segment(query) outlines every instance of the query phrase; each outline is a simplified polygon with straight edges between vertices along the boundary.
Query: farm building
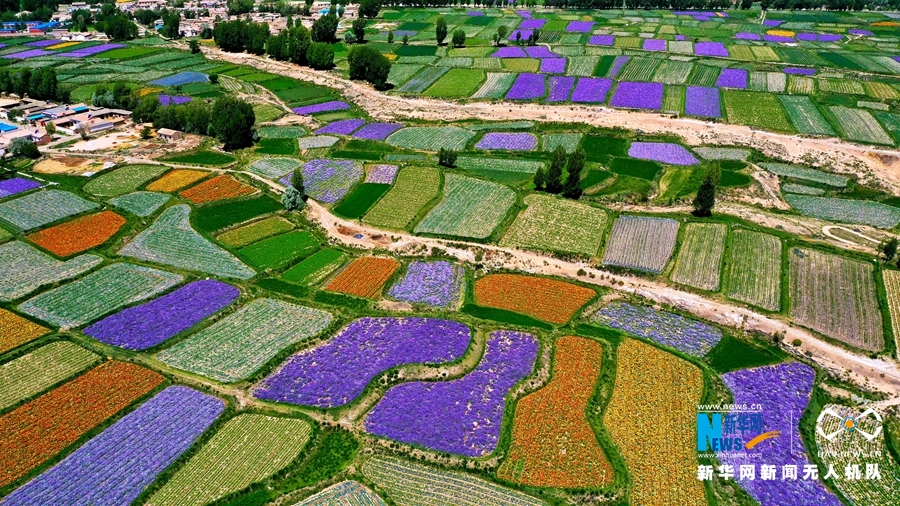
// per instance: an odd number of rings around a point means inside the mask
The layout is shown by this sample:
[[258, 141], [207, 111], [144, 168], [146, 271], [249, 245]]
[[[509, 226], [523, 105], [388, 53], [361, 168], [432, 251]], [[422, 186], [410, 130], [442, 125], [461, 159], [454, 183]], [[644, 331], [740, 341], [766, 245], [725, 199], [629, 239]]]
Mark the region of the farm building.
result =
[[179, 131], [166, 128], [160, 128], [157, 132], [159, 138], [163, 140], [170, 141], [177, 141], [182, 139], [183, 133]]

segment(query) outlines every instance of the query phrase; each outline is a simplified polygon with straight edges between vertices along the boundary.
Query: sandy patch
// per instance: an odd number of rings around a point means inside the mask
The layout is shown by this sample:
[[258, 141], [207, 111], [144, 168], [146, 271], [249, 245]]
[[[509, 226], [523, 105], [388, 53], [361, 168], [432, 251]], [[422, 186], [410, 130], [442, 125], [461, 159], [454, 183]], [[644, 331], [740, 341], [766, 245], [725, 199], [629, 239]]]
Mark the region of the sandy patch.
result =
[[67, 157], [63, 156], [49, 158], [41, 161], [34, 166], [33, 171], [38, 173], [51, 174], [69, 174], [78, 175], [95, 172], [102, 170], [104, 166], [104, 161], [87, 158], [73, 157]]

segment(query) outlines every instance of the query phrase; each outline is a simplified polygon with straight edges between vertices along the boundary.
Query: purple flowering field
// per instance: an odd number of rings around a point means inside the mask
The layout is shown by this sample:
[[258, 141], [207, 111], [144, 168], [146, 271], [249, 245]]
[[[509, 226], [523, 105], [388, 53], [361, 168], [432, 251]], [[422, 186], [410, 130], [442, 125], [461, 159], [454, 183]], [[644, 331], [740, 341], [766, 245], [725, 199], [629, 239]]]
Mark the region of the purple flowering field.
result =
[[631, 57], [626, 55], [621, 55], [616, 57], [610, 69], [608, 76], [611, 78], [615, 78], [624, 66], [630, 61]]
[[533, 30], [529, 29], [517, 29], [512, 32], [508, 38], [508, 40], [513, 41], [517, 40], [517, 35], [521, 33], [521, 40], [526, 40], [533, 35]]
[[661, 108], [662, 102], [664, 85], [660, 83], [632, 82], [620, 82], [617, 86], [610, 104], [615, 107], [657, 110]]
[[526, 19], [521, 22], [518, 28], [523, 29], [541, 29], [545, 25], [547, 21], [546, 19], [530, 18], [531, 19]]
[[783, 68], [783, 72], [787, 74], [800, 75], [808, 76], [813, 75], [818, 71], [813, 68], [787, 67], [787, 68]]
[[187, 450], [224, 410], [224, 403], [216, 398], [183, 386], [170, 386], [90, 440], [59, 463], [8, 495], [3, 501], [3, 505], [18, 506], [45, 504], [88, 504], [97, 506], [130, 504], [156, 479], [157, 475]]
[[61, 40], [51, 39], [47, 39], [45, 40], [41, 40], [25, 43], [24, 46], [43, 48], [44, 47], [56, 45], [61, 43]]
[[[324, 203], [332, 203], [336, 202], [345, 196], [351, 187], [363, 177], [363, 169], [352, 161], [341, 160], [317, 159], [306, 162], [301, 170], [307, 194], [312, 198]], [[290, 184], [291, 174], [287, 174], [279, 182], [286, 186]]]
[[514, 12], [520, 16], [520, 17], [525, 18], [531, 18], [532, 16], [531, 11], [521, 10], [517, 10]]
[[468, 11], [467, 14], [469, 16], [475, 17], [476, 16], [484, 16], [484, 12], [480, 11]]
[[716, 85], [718, 87], [724, 87], [742, 89], [746, 89], [748, 84], [748, 71], [743, 69], [723, 68], [717, 80]]
[[545, 76], [541, 74], [527, 73], [520, 73], [510, 90], [507, 92], [506, 99], [515, 100], [531, 100], [541, 98], [545, 95]]
[[527, 46], [525, 50], [529, 58], [559, 58], [559, 56], [551, 51], [548, 47], [544, 46]]
[[160, 105], [166, 106], [173, 105], [178, 105], [185, 104], [191, 101], [193, 98], [186, 96], [176, 96], [163, 94], [159, 94], [158, 97]]
[[32, 180], [19, 177], [15, 177], [7, 180], [0, 180], [0, 198], [6, 197], [41, 187], [41, 184]]
[[68, 52], [55, 54], [56, 56], [63, 57], [81, 58], [90, 56], [104, 52], [109, 50], [127, 47], [123, 44], [100, 44], [102, 45], [92, 46]]
[[862, 29], [849, 29], [848, 32], [850, 34], [864, 36], [872, 36], [875, 34], [871, 31]]
[[706, 41], [704, 42], [698, 42], [694, 44], [694, 53], [697, 55], [707, 56], [728, 57], [729, 53], [723, 43], [719, 42], [714, 42]]
[[549, 94], [547, 100], [549, 102], [559, 102], [568, 100], [573, 85], [575, 81], [575, 77], [551, 76], [549, 79]]
[[370, 123], [353, 133], [353, 137], [362, 139], [379, 140], [383, 140], [393, 133], [404, 126], [400, 123]]
[[325, 126], [320, 128], [312, 133], [317, 134], [328, 134], [349, 135], [358, 129], [366, 123], [365, 120], [359, 119], [344, 119], [342, 120], [334, 121]]
[[640, 337], [651, 340], [693, 356], [701, 357], [706, 355], [719, 341], [723, 337], [720, 330], [703, 322], [683, 317], [674, 313], [656, 310], [651, 307], [634, 305], [622, 302], [613, 302], [597, 311], [591, 319], [595, 322]]
[[842, 35], [836, 34], [820, 34], [805, 32], [801, 32], [796, 35], [797, 40], [811, 42], [835, 42], [839, 41], [843, 38]]
[[[804, 443], [799, 431], [799, 422], [810, 399], [815, 373], [812, 368], [802, 363], [792, 362], [730, 372], [722, 376], [723, 382], [733, 391], [735, 404], [762, 404], [763, 431], [780, 430], [780, 436], [764, 442], [755, 450], [763, 453], [766, 464], [776, 465], [779, 473], [783, 464], [794, 464], [798, 466], [798, 475], [802, 478], [795, 480], [761, 480], [758, 475], [755, 480], [739, 480], [740, 485], [763, 506], [780, 506], [789, 504], [827, 506], [840, 506], [840, 501], [817, 480], [802, 480], [803, 466], [810, 463]], [[717, 457], [723, 465], [732, 465], [736, 472], [741, 464], [757, 464], [757, 460], [730, 454], [722, 454]]]
[[585, 33], [589, 33], [593, 28], [594, 22], [590, 21], [572, 21], [568, 23], [565, 31], [571, 33], [576, 32]]
[[785, 21], [781, 20], [765, 20], [763, 23], [764, 26], [773, 27], [777, 27], [783, 23]]
[[595, 36], [591, 36], [588, 43], [589, 45], [608, 46], [613, 46], [615, 37], [612, 35], [597, 35]]
[[595, 103], [604, 102], [609, 91], [612, 85], [612, 80], [605, 78], [594, 78], [580, 77], [571, 96], [571, 101], [584, 103], [586, 102]]
[[521, 47], [515, 46], [506, 46], [499, 49], [491, 56], [497, 58], [525, 58], [528, 56], [525, 52]]
[[125, 309], [107, 317], [87, 327], [83, 332], [87, 335], [107, 344], [133, 350], [143, 350], [157, 345], [186, 330], [230, 305], [240, 296], [240, 291], [235, 287], [220, 281], [207, 279], [192, 282], [170, 293], [143, 304]]
[[393, 183], [398, 171], [398, 165], [382, 164], [371, 166], [364, 182], [368, 183], [391, 184]]
[[699, 162], [688, 150], [679, 144], [660, 142], [632, 142], [629, 148], [628, 155], [633, 158], [656, 161], [668, 164], [686, 166], [698, 164]]
[[356, 399], [378, 374], [403, 364], [424, 363], [434, 364], [453, 361], [463, 356], [471, 339], [469, 327], [454, 321], [429, 318], [411, 318], [367, 317], [355, 320], [323, 345], [300, 352], [292, 357], [274, 374], [263, 380], [254, 390], [253, 395], [260, 399], [326, 408], [345, 405]]
[[492, 149], [507, 150], [530, 151], [536, 148], [537, 143], [537, 139], [532, 133], [492, 133], [485, 134], [483, 138], [476, 144], [475, 149]]
[[665, 40], [659, 39], [645, 39], [643, 43], [643, 49], [647, 51], [666, 51], [667, 46]]
[[761, 40], [761, 36], [757, 33], [743, 32], [738, 32], [735, 36], [736, 39], [745, 40]]
[[465, 272], [462, 266], [445, 261], [426, 262], [422, 261], [415, 261], [410, 264], [406, 273], [402, 279], [392, 286], [388, 293], [391, 298], [404, 302], [426, 304], [433, 307], [444, 308], [452, 307], [460, 300], [465, 276]]
[[566, 69], [566, 58], [545, 58], [541, 60], [540, 72], [547, 73], [564, 73]]
[[687, 115], [717, 118], [721, 116], [720, 95], [717, 87], [687, 86], [686, 90], [685, 107], [685, 112]]
[[511, 388], [533, 371], [539, 347], [537, 339], [531, 334], [501, 330], [490, 333], [482, 360], [472, 372], [456, 380], [433, 382], [413, 382], [391, 387], [365, 420], [365, 429], [375, 435], [435, 450], [473, 457], [488, 455], [495, 450], [500, 435], [506, 398]]
[[11, 54], [2, 55], [2, 58], [9, 59], [24, 59], [42, 56], [48, 56], [53, 54], [53, 52], [47, 51], [40, 49], [33, 49], [25, 51]]
[[343, 110], [351, 108], [346, 102], [340, 101], [329, 101], [321, 103], [294, 108], [293, 113], [300, 115], [306, 115], [338, 110]]

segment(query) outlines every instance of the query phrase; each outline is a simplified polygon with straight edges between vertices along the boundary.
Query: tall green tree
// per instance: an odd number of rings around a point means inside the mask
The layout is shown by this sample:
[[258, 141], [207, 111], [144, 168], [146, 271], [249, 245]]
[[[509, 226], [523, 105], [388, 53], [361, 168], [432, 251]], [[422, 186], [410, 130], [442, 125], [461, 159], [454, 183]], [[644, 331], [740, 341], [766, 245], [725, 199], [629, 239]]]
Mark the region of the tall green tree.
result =
[[225, 95], [218, 98], [214, 104], [211, 113], [211, 123], [212, 129], [218, 139], [223, 142], [226, 150], [233, 150], [248, 147], [253, 144], [253, 128], [255, 121], [255, 114], [251, 105], [230, 95]]
[[886, 261], [891, 261], [897, 253], [899, 244], [897, 238], [892, 237], [889, 240], [882, 244], [881, 251]]
[[361, 0], [359, 6], [359, 16], [372, 19], [377, 17], [382, 6], [382, 0]]
[[496, 45], [500, 46], [500, 43], [505, 41], [508, 34], [508, 28], [505, 24], [500, 26], [498, 26], [495, 39]]
[[716, 167], [708, 171], [703, 182], [699, 188], [696, 196], [693, 202], [694, 209], [693, 214], [699, 217], [706, 217], [711, 216], [713, 208], [715, 204], [715, 199], [716, 189], [719, 182], [719, 173]]
[[365, 80], [371, 83], [378, 89], [383, 89], [386, 85], [387, 80], [390, 69], [390, 61], [381, 52], [374, 48], [369, 46], [354, 46], [349, 50], [348, 57], [349, 72], [351, 80]]
[[338, 18], [332, 13], [321, 17], [314, 22], [312, 26], [311, 35], [312, 41], [317, 42], [333, 43], [336, 42], [335, 35], [338, 25]]
[[545, 181], [547, 176], [544, 168], [540, 167], [535, 174], [534, 179], [535, 190], [541, 191], [544, 190]]
[[579, 147], [568, 157], [567, 168], [568, 175], [563, 189], [563, 193], [566, 198], [577, 199], [582, 195], [582, 190], [580, 186], [581, 177], [585, 162], [585, 152]]
[[334, 64], [334, 50], [331, 44], [320, 42], [312, 42], [307, 50], [306, 59], [310, 67], [317, 70], [326, 70], [332, 68]]
[[464, 30], [460, 28], [454, 31], [452, 38], [452, 45], [457, 48], [465, 45], [466, 35]]
[[448, 30], [447, 24], [445, 19], [442, 14], [437, 20], [435, 25], [435, 29], [436, 39], [438, 45], [442, 45], [447, 36]]
[[357, 43], [363, 43], [365, 36], [365, 29], [367, 22], [364, 18], [358, 18], [352, 22], [352, 31], [356, 38]]
[[557, 194], [561, 192], [563, 188], [562, 181], [562, 172], [566, 164], [567, 158], [565, 150], [562, 146], [557, 146], [554, 152], [549, 171], [548, 171], [545, 183], [546, 191], [550, 193]]

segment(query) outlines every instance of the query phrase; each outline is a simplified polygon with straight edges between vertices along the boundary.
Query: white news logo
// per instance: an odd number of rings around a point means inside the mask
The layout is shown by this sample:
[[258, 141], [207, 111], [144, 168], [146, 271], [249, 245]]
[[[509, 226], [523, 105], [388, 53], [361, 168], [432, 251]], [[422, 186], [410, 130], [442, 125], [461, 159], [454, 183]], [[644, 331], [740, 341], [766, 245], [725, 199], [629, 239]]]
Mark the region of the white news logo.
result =
[[[826, 408], [820, 414], [817, 420], [817, 433], [828, 441], [832, 440], [840, 434], [846, 432], [857, 432], [869, 441], [873, 440], [881, 434], [883, 421], [881, 415], [873, 409], [869, 408], [857, 417], [849, 415], [845, 416], [840, 415], [831, 408]], [[823, 429], [823, 423], [826, 419], [826, 415], [843, 420], [838, 428], [831, 433], [826, 433]], [[877, 422], [877, 426], [872, 433], [867, 432], [860, 428], [860, 421], [865, 419], [871, 415]]]

